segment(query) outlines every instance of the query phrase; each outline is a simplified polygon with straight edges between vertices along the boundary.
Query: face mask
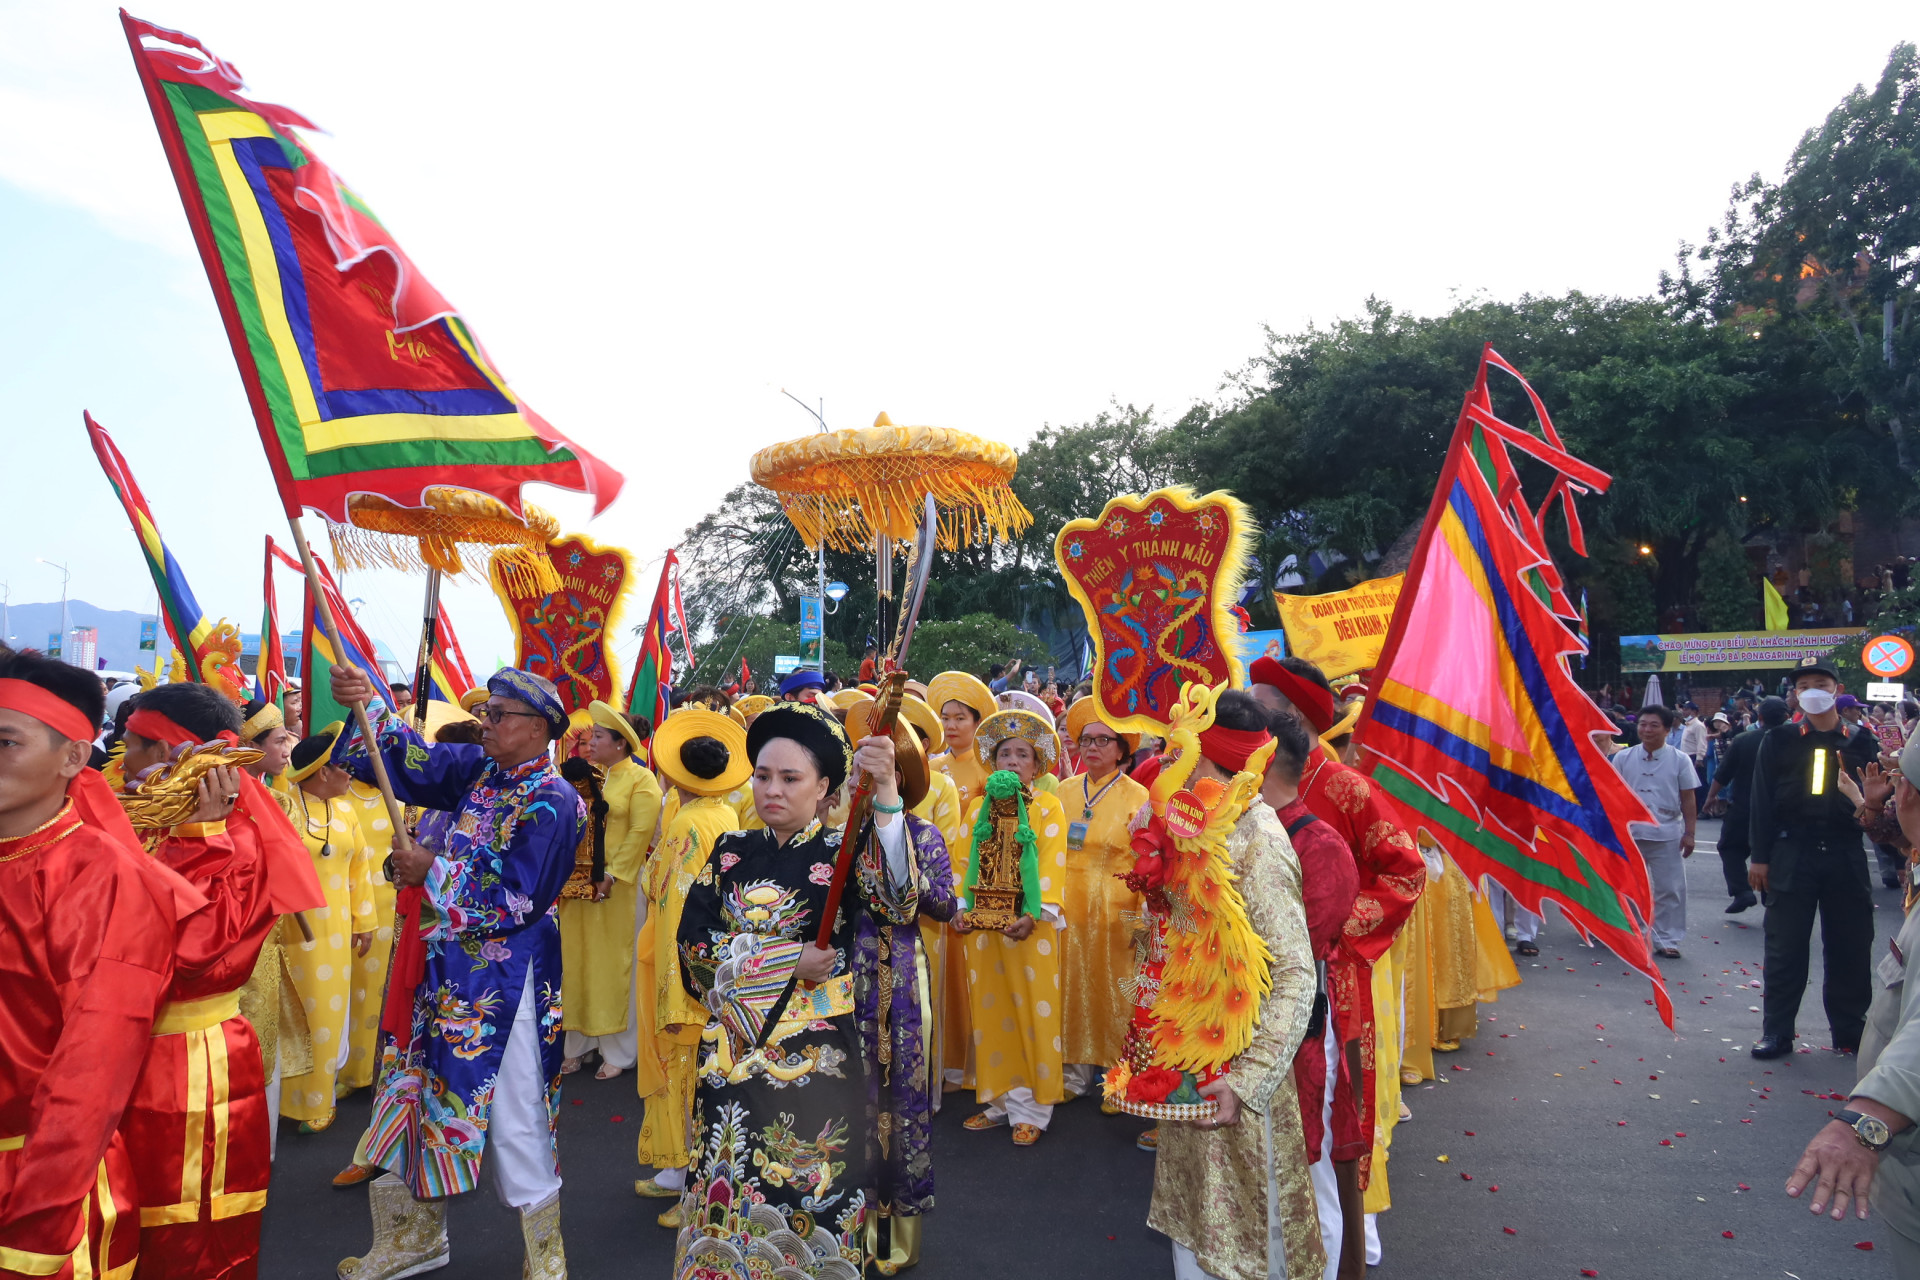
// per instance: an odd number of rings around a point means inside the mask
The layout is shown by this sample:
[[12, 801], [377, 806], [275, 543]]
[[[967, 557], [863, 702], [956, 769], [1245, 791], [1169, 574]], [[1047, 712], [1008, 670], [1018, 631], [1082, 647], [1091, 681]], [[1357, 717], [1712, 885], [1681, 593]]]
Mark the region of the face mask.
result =
[[1835, 707], [1837, 696], [1834, 692], [1825, 689], [1812, 688], [1799, 692], [1798, 699], [1800, 709], [1811, 715], [1820, 715], [1830, 711]]

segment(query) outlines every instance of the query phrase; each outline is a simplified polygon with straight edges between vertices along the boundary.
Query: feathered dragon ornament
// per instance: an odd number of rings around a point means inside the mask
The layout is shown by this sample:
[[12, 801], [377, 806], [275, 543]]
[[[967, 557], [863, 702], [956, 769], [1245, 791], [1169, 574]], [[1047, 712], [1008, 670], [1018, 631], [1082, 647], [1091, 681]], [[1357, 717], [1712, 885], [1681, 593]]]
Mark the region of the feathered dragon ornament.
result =
[[1249, 1045], [1261, 1002], [1271, 988], [1271, 952], [1248, 922], [1245, 902], [1236, 886], [1227, 840], [1235, 824], [1256, 797], [1273, 745], [1263, 746], [1228, 784], [1204, 777], [1188, 786], [1201, 756], [1199, 735], [1214, 723], [1216, 701], [1227, 686], [1185, 683], [1169, 717], [1166, 762], [1150, 790], [1152, 819], [1134, 835], [1135, 867], [1124, 879], [1147, 901], [1144, 937], [1137, 941], [1137, 972], [1132, 984], [1136, 1007], [1127, 1034], [1123, 1061], [1106, 1075], [1106, 1099], [1130, 1113], [1157, 1119], [1193, 1120], [1210, 1117], [1216, 1106], [1197, 1089], [1223, 1074], [1228, 1063]]

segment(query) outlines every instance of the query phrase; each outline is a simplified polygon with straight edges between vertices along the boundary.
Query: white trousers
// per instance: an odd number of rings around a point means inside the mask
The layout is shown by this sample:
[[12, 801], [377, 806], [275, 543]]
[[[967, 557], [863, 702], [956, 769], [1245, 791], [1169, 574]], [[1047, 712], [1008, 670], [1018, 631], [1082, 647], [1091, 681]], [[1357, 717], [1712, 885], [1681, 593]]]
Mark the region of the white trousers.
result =
[[1323, 1135], [1317, 1160], [1308, 1167], [1315, 1196], [1321, 1237], [1327, 1259], [1324, 1280], [1336, 1280], [1344, 1237], [1342, 1208], [1340, 1204], [1337, 1179], [1331, 1158], [1332, 1139], [1331, 1110], [1338, 1065], [1339, 1044], [1336, 1036], [1327, 1035], [1322, 1038], [1326, 1065], [1326, 1084], [1321, 1102]]
[[1489, 905], [1503, 920], [1506, 925], [1514, 929], [1517, 941], [1536, 941], [1542, 922], [1541, 917], [1525, 909], [1497, 883], [1488, 879], [1486, 883]]
[[487, 1128], [483, 1164], [491, 1171], [496, 1195], [504, 1207], [530, 1209], [558, 1191], [562, 1185], [551, 1135], [540, 1051], [541, 1043], [530, 965], [499, 1071]]
[[1083, 1097], [1091, 1091], [1104, 1068], [1096, 1064], [1064, 1064], [1062, 1074], [1064, 1091], [1069, 1098]]
[[581, 1058], [591, 1050], [598, 1049], [606, 1063], [623, 1070], [630, 1070], [636, 1066], [638, 1049], [637, 1023], [630, 1018], [629, 1027], [626, 1031], [612, 1035], [588, 1036], [576, 1031], [565, 1031], [564, 1054], [569, 1059]]
[[270, 1144], [270, 1164], [277, 1155], [277, 1144], [278, 1122], [280, 1111], [279, 1107], [282, 1089], [282, 1073], [277, 1053], [275, 1069], [266, 1086], [265, 1097], [269, 1122]]
[[1030, 1124], [1044, 1131], [1049, 1125], [1053, 1108], [1052, 1104], [1037, 1104], [1031, 1089], [1025, 1086], [1018, 1086], [987, 1102], [986, 1113], [994, 1121], [1009, 1120], [1015, 1124]]
[[1687, 924], [1687, 891], [1685, 867], [1679, 840], [1651, 841], [1645, 839], [1636, 841], [1646, 866], [1651, 884], [1654, 909], [1651, 931], [1655, 947], [1678, 949], [1685, 939]]

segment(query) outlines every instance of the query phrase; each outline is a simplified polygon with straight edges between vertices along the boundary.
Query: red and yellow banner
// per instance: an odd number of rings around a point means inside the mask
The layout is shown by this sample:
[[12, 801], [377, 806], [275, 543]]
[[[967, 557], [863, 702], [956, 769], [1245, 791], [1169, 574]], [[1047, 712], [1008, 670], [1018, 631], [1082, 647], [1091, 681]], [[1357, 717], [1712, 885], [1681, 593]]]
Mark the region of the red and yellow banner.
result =
[[597, 699], [620, 707], [622, 688], [613, 646], [630, 577], [629, 553], [619, 548], [603, 547], [580, 535], [567, 535], [548, 544], [546, 552], [561, 583], [560, 591], [544, 595], [527, 589], [531, 574], [503, 572], [497, 555], [490, 573], [492, 585], [506, 612], [515, 636], [515, 666], [550, 679], [577, 725], [585, 723], [587, 706]]
[[1363, 582], [1347, 590], [1317, 595], [1274, 594], [1291, 654], [1314, 663], [1329, 677], [1339, 677], [1376, 666], [1400, 593], [1405, 573]]

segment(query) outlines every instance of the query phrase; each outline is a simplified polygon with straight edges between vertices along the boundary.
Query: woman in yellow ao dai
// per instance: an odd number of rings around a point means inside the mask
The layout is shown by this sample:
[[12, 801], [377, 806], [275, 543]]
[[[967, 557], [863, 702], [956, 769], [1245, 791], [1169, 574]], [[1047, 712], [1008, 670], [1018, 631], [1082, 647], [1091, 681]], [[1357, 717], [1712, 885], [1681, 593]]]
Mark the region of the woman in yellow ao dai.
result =
[[1066, 920], [1063, 957], [1064, 1045], [1068, 1089], [1076, 1095], [1087, 1092], [1099, 1070], [1120, 1062], [1134, 1002], [1120, 984], [1133, 976], [1135, 962], [1133, 936], [1140, 922], [1141, 900], [1121, 879], [1134, 864], [1129, 822], [1148, 800], [1147, 789], [1128, 777], [1123, 767], [1138, 736], [1120, 734], [1097, 718], [1094, 699], [1082, 698], [1065, 718], [1069, 737], [1076, 740], [1086, 771], [1061, 783], [1058, 793], [1069, 821], [1064, 901]]
[[[986, 1109], [965, 1121], [965, 1128], [977, 1131], [1012, 1123], [1014, 1143], [1030, 1147], [1049, 1125], [1053, 1106], [1063, 1100], [1061, 953], [1061, 901], [1067, 873], [1066, 839], [1069, 822], [1057, 796], [1034, 789], [1026, 813], [1035, 838], [1043, 919], [1025, 915], [1002, 931], [975, 931], [958, 915], [969, 994], [976, 1096]], [[1057, 740], [1051, 726], [1028, 711], [1012, 710], [995, 713], [982, 722], [975, 740], [976, 754], [985, 766], [1014, 773], [1029, 788], [1057, 762]], [[965, 858], [955, 860], [955, 885], [963, 885], [976, 853], [970, 838]], [[977, 795], [968, 806], [967, 829], [971, 833], [986, 797]], [[962, 895], [962, 913], [973, 905]]]
[[290, 976], [304, 1006], [311, 1034], [314, 1069], [282, 1083], [280, 1115], [300, 1121], [302, 1132], [317, 1132], [332, 1124], [341, 1069], [348, 1063], [352, 961], [371, 950], [375, 909], [369, 853], [357, 812], [346, 797], [352, 780], [345, 771], [326, 763], [333, 735], [308, 737], [294, 749], [286, 779], [293, 788], [293, 823], [305, 843], [328, 905], [307, 915], [315, 939], [306, 942], [289, 919], [280, 925]]
[[350, 785], [344, 801], [354, 810], [366, 848], [374, 918], [371, 943], [365, 955], [356, 955], [352, 965], [348, 1059], [341, 1077], [347, 1091], [372, 1085], [379, 1057], [379, 1022], [385, 990], [385, 978], [394, 935], [396, 888], [387, 876], [386, 865], [395, 834], [384, 798], [377, 788], [354, 780]]
[[[969, 839], [963, 819], [990, 771], [975, 751], [976, 734], [982, 720], [996, 711], [995, 697], [984, 683], [966, 672], [944, 671], [928, 683], [925, 702], [935, 719], [946, 749], [929, 757], [934, 771], [952, 781], [960, 815], [952, 832], [942, 826], [954, 868], [956, 888], [962, 883]], [[951, 924], [923, 922], [922, 935], [929, 966], [929, 1001], [933, 1011], [925, 1048], [933, 1071], [951, 1088], [973, 1087], [971, 1026], [967, 975], [962, 940]], [[931, 725], [920, 724], [924, 736], [932, 743]]]
[[577, 1071], [586, 1052], [597, 1049], [602, 1060], [596, 1079], [611, 1079], [636, 1065], [638, 1048], [634, 979], [640, 878], [661, 808], [661, 788], [653, 773], [634, 758], [643, 745], [638, 731], [627, 717], [604, 701], [593, 701], [588, 711], [594, 723], [588, 738], [589, 759], [605, 771], [601, 794], [608, 807], [604, 840], [606, 878], [596, 886], [593, 900], [563, 899], [559, 904], [562, 952], [564, 1053], [562, 1072]]

